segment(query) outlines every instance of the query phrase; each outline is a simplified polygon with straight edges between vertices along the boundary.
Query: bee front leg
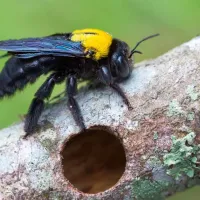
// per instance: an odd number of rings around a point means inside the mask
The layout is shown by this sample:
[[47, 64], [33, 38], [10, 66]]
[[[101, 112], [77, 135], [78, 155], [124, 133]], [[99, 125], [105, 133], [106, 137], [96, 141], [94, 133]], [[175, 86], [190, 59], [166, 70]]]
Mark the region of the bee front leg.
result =
[[117, 83], [114, 83], [109, 86], [114, 89], [122, 98], [124, 102], [127, 106], [129, 110], [132, 110], [133, 108], [130, 103], [124, 92]]
[[83, 130], [86, 129], [85, 126], [83, 118], [78, 104], [77, 101], [76, 101], [74, 96], [76, 95], [77, 91], [77, 79], [75, 75], [69, 75], [67, 81], [67, 89], [68, 101], [68, 105], [71, 112], [75, 121], [79, 127]]
[[109, 68], [106, 66], [102, 66], [98, 71], [98, 76], [101, 82], [109, 86], [115, 90], [122, 98], [124, 102], [127, 106], [129, 110], [132, 110], [132, 107], [129, 101], [124, 92], [117, 83], [114, 82], [113, 79], [112, 75]]

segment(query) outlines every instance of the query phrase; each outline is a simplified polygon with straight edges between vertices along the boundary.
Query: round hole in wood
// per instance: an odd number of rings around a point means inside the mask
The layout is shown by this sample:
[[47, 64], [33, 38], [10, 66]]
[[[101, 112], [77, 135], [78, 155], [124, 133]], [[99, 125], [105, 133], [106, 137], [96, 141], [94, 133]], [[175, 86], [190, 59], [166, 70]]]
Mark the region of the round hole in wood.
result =
[[96, 128], [98, 129], [91, 129], [81, 133], [73, 137], [66, 143], [62, 152], [62, 163], [64, 175], [74, 187], [85, 193], [93, 194], [104, 191], [110, 188], [116, 184], [123, 174], [125, 170], [126, 162], [125, 152], [123, 147], [119, 139], [108, 131], [104, 129]]

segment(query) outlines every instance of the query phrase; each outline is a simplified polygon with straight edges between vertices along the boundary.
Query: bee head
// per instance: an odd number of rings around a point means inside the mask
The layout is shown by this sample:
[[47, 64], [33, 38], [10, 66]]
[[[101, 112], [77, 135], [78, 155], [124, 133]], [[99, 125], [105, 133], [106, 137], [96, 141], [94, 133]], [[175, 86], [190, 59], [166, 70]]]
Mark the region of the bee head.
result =
[[133, 65], [132, 64], [132, 60], [133, 59], [129, 58], [130, 53], [130, 49], [128, 45], [124, 42], [117, 39], [113, 39], [113, 42], [110, 50], [111, 54], [111, 58], [110, 63], [112, 76], [116, 79], [119, 80], [125, 79], [129, 77], [131, 73]]
[[131, 51], [129, 47], [125, 42], [115, 39], [113, 39], [113, 43], [112, 43], [110, 51], [111, 53], [111, 70], [113, 77], [114, 77], [119, 80], [125, 79], [129, 77], [132, 71], [133, 66], [132, 55], [136, 53], [142, 54], [142, 52], [136, 50], [137, 47], [144, 41], [159, 35], [160, 34], [156, 34], [147, 37], [139, 41]]

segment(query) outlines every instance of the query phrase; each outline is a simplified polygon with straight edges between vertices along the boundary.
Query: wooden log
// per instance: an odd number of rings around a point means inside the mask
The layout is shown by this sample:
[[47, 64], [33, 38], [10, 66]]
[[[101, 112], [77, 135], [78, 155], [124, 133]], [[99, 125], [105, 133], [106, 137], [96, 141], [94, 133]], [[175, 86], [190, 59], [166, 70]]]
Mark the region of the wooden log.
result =
[[76, 125], [67, 107], [67, 102], [65, 98], [44, 111], [40, 121], [40, 129], [34, 134], [26, 139], [22, 138], [24, 134], [23, 127], [23, 121], [0, 131], [0, 199], [4, 200], [17, 199], [53, 199], [114, 200], [145, 199], [160, 200], [176, 192], [199, 184], [200, 168], [200, 75], [200, 36], [153, 60], [150, 60], [137, 64], [129, 80], [120, 84], [126, 93], [134, 109], [130, 112], [117, 94], [109, 88], [87, 89], [83, 88], [77, 97], [88, 130], [82, 134]]

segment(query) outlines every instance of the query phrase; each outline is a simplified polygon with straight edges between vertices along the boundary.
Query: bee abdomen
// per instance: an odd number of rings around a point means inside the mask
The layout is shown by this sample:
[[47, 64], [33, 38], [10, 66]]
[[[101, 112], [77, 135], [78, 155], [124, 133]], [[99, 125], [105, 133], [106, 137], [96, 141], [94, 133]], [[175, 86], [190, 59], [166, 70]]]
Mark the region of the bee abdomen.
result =
[[36, 58], [32, 59], [21, 59], [13, 56], [6, 62], [5, 66], [1, 72], [0, 75], [0, 98], [4, 97], [5, 96], [10, 96], [14, 94], [16, 90], [21, 90], [29, 83], [34, 83], [38, 77], [44, 73], [49, 71], [51, 69], [52, 65], [53, 64], [49, 64], [49, 62], [51, 58], [47, 57]]

